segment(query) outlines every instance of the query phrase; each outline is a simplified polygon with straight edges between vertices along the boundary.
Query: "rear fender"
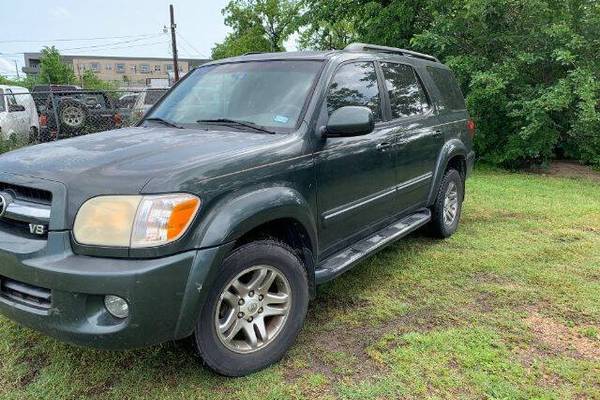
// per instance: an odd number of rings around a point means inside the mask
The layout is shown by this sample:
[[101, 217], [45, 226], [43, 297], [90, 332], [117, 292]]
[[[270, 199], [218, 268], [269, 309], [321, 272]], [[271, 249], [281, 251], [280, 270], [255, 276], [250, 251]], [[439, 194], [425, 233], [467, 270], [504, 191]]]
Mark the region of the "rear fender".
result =
[[444, 144], [437, 159], [434, 171], [434, 178], [428, 197], [427, 205], [430, 206], [435, 202], [439, 186], [442, 180], [449, 161], [456, 156], [460, 156], [467, 157], [467, 149], [463, 142], [457, 139], [452, 139]]

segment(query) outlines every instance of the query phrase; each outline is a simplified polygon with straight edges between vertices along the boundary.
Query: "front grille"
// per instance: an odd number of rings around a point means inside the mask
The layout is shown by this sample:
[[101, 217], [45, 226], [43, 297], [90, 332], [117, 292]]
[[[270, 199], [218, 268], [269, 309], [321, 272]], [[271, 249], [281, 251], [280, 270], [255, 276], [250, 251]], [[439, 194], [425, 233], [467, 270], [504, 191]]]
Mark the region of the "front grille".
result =
[[51, 290], [27, 284], [3, 277], [0, 277], [0, 294], [3, 298], [29, 306], [41, 310], [49, 310], [51, 307]]
[[17, 199], [25, 201], [50, 205], [52, 201], [52, 193], [48, 191], [34, 188], [25, 187], [18, 185], [11, 184], [0, 182], [0, 190], [8, 193], [12, 195]]

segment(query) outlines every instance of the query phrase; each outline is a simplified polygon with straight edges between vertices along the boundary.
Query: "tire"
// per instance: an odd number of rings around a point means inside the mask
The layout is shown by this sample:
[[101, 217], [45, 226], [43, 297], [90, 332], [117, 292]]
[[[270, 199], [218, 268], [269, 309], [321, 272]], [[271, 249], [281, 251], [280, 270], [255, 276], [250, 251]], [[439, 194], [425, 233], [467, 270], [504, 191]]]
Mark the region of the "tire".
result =
[[[449, 169], [444, 175], [437, 194], [435, 202], [432, 208], [432, 219], [429, 225], [429, 231], [434, 237], [443, 238], [447, 238], [454, 234], [458, 228], [462, 209], [462, 205], [464, 197], [464, 182], [459, 172], [454, 169]], [[445, 209], [445, 205], [449, 205], [454, 203], [455, 206], [453, 218], [449, 218], [452, 213], [446, 214], [451, 209]], [[451, 200], [455, 197], [455, 202]]]
[[[194, 345], [205, 365], [221, 375], [233, 377], [243, 376], [262, 369], [280, 360], [294, 342], [305, 320], [309, 298], [307, 272], [298, 256], [286, 245], [273, 240], [261, 240], [244, 245], [236, 249], [226, 258], [221, 267], [221, 271], [210, 289], [200, 315], [193, 337]], [[284, 299], [287, 290], [288, 295], [286, 304], [273, 304], [270, 299]], [[256, 339], [254, 345], [247, 333], [250, 328]], [[266, 315], [274, 313], [280, 313], [287, 308], [286, 315]], [[263, 330], [257, 327], [264, 321]], [[266, 269], [265, 277], [259, 278]], [[241, 287], [240, 293], [236, 287]]]
[[84, 128], [89, 115], [87, 108], [82, 104], [74, 100], [65, 99], [61, 102], [59, 108], [59, 121], [61, 130], [68, 135], [81, 133], [81, 130]]

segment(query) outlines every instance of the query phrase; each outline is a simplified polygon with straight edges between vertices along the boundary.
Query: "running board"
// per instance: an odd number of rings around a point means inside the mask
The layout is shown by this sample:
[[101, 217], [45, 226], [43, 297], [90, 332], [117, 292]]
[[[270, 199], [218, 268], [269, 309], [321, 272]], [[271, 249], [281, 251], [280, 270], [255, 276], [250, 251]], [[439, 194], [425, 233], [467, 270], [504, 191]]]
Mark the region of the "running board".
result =
[[427, 209], [422, 209], [390, 225], [334, 255], [323, 261], [315, 270], [315, 283], [321, 284], [333, 279], [338, 276], [347, 271], [364, 259], [382, 249], [387, 245], [407, 235], [428, 223], [431, 219], [431, 212]]

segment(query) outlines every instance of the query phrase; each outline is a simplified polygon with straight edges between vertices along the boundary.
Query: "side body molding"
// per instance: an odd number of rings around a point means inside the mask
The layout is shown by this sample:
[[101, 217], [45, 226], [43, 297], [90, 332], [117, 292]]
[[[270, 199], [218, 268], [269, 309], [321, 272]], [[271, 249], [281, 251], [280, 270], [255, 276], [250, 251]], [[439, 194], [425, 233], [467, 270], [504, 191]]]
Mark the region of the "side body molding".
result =
[[449, 160], [456, 156], [462, 156], [466, 159], [468, 151], [463, 142], [455, 138], [447, 141], [442, 148], [438, 156], [435, 167], [432, 183], [428, 197], [427, 204], [429, 207], [434, 203], [437, 192]]

